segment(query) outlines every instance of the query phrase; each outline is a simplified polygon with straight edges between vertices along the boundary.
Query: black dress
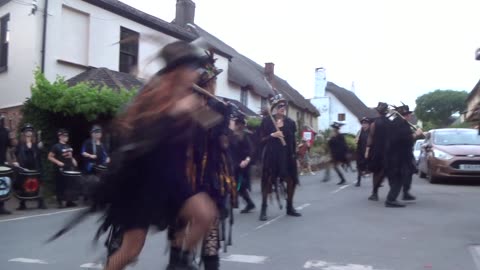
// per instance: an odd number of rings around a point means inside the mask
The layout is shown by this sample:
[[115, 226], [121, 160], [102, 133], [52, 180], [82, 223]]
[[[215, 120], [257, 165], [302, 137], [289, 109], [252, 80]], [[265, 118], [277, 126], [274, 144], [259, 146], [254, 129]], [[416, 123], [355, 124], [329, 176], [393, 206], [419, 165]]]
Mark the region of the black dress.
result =
[[360, 171], [366, 171], [367, 169], [367, 159], [365, 158], [365, 154], [367, 146], [367, 142], [369, 133], [369, 129], [365, 130], [362, 129], [359, 136], [357, 146], [356, 153], [357, 151], [357, 170]]
[[388, 118], [384, 116], [380, 116], [373, 121], [374, 129], [373, 134], [370, 135], [372, 141], [370, 147], [368, 159], [368, 168], [371, 172], [376, 173], [381, 171], [385, 168], [387, 145], [387, 139], [388, 135], [387, 132], [389, 128], [390, 122]]
[[296, 125], [294, 121], [287, 117], [284, 118], [284, 125], [280, 129], [283, 133], [286, 144], [284, 147], [280, 140], [269, 135], [275, 132], [276, 128], [270, 118], [268, 116], [263, 118], [260, 128], [260, 132], [263, 144], [263, 154], [262, 163], [263, 168], [262, 173], [262, 186], [267, 189], [267, 193], [271, 193], [273, 184], [277, 177], [279, 177], [284, 180], [288, 178], [292, 179], [296, 185], [299, 181], [298, 178], [296, 158], [296, 145], [295, 141]]
[[347, 161], [347, 157], [348, 147], [346, 143], [345, 138], [342, 134], [337, 134], [339, 135], [334, 136], [329, 139], [328, 144], [330, 150], [330, 154], [333, 162], [342, 163], [346, 163]]

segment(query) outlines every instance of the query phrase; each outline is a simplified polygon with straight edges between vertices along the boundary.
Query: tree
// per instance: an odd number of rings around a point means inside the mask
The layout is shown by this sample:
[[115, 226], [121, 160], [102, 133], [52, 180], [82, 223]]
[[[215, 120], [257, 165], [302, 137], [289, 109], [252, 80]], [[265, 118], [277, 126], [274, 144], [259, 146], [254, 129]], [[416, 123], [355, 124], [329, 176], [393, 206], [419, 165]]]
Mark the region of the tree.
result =
[[416, 99], [416, 103], [415, 114], [418, 119], [435, 127], [445, 127], [449, 125], [451, 120], [450, 118], [453, 114], [461, 112], [466, 108], [466, 101], [468, 94], [466, 91], [442, 90], [435, 90], [435, 91], [422, 95]]

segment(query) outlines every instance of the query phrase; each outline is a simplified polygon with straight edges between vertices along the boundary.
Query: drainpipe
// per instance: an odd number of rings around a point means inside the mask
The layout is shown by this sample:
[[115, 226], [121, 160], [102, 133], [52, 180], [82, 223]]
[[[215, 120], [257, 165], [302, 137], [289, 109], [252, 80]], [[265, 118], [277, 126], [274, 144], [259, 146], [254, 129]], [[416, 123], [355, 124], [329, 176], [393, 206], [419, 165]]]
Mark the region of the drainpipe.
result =
[[45, 71], [45, 65], [46, 47], [47, 29], [48, 9], [48, 4], [49, 0], [45, 0], [44, 10], [43, 21], [42, 40], [41, 59], [41, 72], [44, 73]]

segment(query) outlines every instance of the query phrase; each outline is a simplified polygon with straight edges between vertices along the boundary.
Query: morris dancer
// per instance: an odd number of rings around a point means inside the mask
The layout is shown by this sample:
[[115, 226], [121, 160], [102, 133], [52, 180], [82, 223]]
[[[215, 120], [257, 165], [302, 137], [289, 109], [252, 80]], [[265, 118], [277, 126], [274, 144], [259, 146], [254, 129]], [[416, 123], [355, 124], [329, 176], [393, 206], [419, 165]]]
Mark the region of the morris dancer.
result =
[[230, 144], [232, 158], [234, 166], [235, 178], [237, 182], [237, 186], [239, 191], [239, 195], [243, 198], [246, 204], [245, 208], [239, 213], [248, 213], [254, 209], [255, 205], [252, 200], [249, 193], [251, 189], [250, 176], [250, 166], [253, 153], [253, 142], [251, 136], [252, 136], [251, 132], [246, 129], [246, 123], [245, 116], [239, 115], [234, 120], [233, 133], [229, 140]]
[[[229, 154], [229, 143], [228, 138], [232, 132], [229, 128], [230, 118], [233, 108], [229, 105], [210, 97], [204, 100], [203, 112], [214, 115], [218, 117], [218, 121], [207, 127], [198, 125], [194, 132], [194, 141], [189, 150], [191, 159], [188, 167], [190, 172], [189, 178], [193, 185], [196, 192], [206, 192], [216, 205], [218, 214], [214, 223], [210, 229], [204, 240], [201, 252], [202, 260], [205, 270], [217, 270], [220, 266], [219, 251], [221, 242], [224, 242], [224, 247], [231, 244], [230, 235], [227, 240], [225, 225], [226, 219], [230, 216], [230, 226], [232, 225], [233, 219], [231, 208], [236, 207], [236, 188], [231, 158]], [[202, 71], [197, 85], [208, 91], [214, 97], [216, 90], [216, 83], [217, 77], [223, 70], [215, 68], [215, 60], [212, 53], [207, 52], [207, 59], [201, 69]], [[171, 254], [174, 254], [178, 246], [172, 245]], [[170, 236], [177, 230], [175, 229], [170, 231]]]
[[408, 122], [408, 120], [412, 113], [407, 105], [402, 105], [404, 106], [395, 107], [396, 112], [400, 115], [395, 118], [392, 122], [389, 129], [389, 140], [387, 150], [386, 164], [385, 171], [389, 181], [390, 188], [385, 205], [387, 207], [404, 207], [405, 205], [397, 201], [397, 198], [403, 187], [403, 200], [410, 201], [417, 199], [410, 194], [412, 178], [416, 168], [414, 163], [413, 148], [416, 139], [424, 134], [420, 128], [413, 132]]
[[348, 147], [346, 143], [345, 138], [340, 132], [340, 129], [343, 124], [335, 122], [331, 126], [332, 130], [332, 134], [328, 141], [328, 144], [330, 152], [331, 159], [326, 169], [325, 176], [323, 182], [326, 182], [330, 180], [330, 171], [332, 166], [340, 179], [340, 182], [337, 183], [337, 185], [345, 185], [346, 181], [344, 176], [338, 167], [338, 166], [347, 163], [347, 157]]
[[371, 196], [367, 199], [374, 201], [378, 201], [378, 191], [385, 177], [385, 172], [384, 170], [386, 158], [387, 144], [387, 133], [390, 121], [386, 116], [388, 112], [388, 104], [381, 102], [379, 102], [375, 110], [379, 113], [379, 117], [374, 120], [370, 126], [370, 129], [367, 141], [367, 145], [365, 153], [365, 157], [368, 162], [368, 170], [373, 173], [373, 187]]
[[[279, 192], [279, 186], [284, 184], [278, 180], [286, 182], [287, 186], [287, 204], [286, 211], [287, 215], [297, 217], [301, 216], [293, 206], [293, 199], [296, 187], [299, 183], [297, 170], [296, 149], [296, 141], [295, 137], [296, 129], [296, 123], [286, 115], [287, 101], [280, 95], [276, 95], [272, 100], [271, 110], [275, 123], [272, 122], [272, 118], [268, 116], [264, 117], [261, 123], [260, 130], [261, 142], [263, 145], [263, 164], [261, 190], [262, 188], [262, 205], [259, 220], [264, 221], [268, 220], [267, 213], [267, 196], [272, 193], [274, 187], [276, 187], [276, 192]], [[281, 141], [284, 140], [285, 146]]]
[[368, 135], [369, 133], [370, 121], [367, 117], [363, 117], [360, 121], [361, 125], [362, 125], [361, 129], [358, 134], [356, 139], [357, 147], [356, 151], [357, 163], [357, 181], [356, 186], [360, 188], [362, 176], [368, 171], [367, 166], [367, 161], [365, 157], [365, 153], [367, 146]]

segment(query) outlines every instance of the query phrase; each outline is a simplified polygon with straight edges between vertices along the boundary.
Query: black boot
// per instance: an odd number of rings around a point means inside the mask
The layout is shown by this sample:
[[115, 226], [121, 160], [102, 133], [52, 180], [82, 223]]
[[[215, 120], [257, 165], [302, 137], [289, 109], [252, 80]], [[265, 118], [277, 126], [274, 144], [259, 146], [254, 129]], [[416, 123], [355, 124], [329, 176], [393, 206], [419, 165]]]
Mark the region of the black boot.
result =
[[170, 261], [166, 269], [167, 270], [198, 270], [199, 268], [193, 264], [194, 260], [193, 261], [193, 256], [190, 252], [186, 251], [183, 251], [178, 248], [174, 247], [173, 246], [170, 250]]
[[26, 209], [26, 204], [25, 200], [20, 200], [20, 203], [18, 208], [16, 209], [21, 211], [23, 210], [26, 210], [27, 208]]
[[296, 210], [293, 206], [293, 203], [291, 201], [287, 201], [287, 203], [286, 214], [290, 216], [299, 217], [302, 215], [298, 212]]
[[405, 194], [404, 192], [403, 199], [405, 201], [412, 201], [416, 200], [416, 197], [407, 192]]
[[391, 208], [401, 208], [405, 207], [405, 205], [400, 203], [397, 201], [388, 201], [388, 199], [385, 203], [385, 206]]
[[338, 183], [336, 184], [338, 185], [342, 185], [346, 184], [346, 180], [344, 179], [340, 179], [342, 180]]
[[215, 256], [204, 256], [203, 259], [204, 266], [204, 270], [220, 270], [219, 257], [218, 255]]
[[368, 199], [368, 200], [375, 201], [379, 201], [378, 194], [377, 193], [373, 193]]
[[247, 204], [244, 209], [239, 212], [241, 213], [248, 213], [255, 208], [255, 205], [249, 195], [248, 191], [244, 191], [242, 194], [242, 198], [246, 201]]
[[261, 212], [260, 215], [259, 220], [262, 221], [267, 221], [268, 219], [266, 212], [267, 212], [267, 204], [262, 204]]

